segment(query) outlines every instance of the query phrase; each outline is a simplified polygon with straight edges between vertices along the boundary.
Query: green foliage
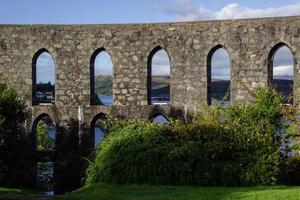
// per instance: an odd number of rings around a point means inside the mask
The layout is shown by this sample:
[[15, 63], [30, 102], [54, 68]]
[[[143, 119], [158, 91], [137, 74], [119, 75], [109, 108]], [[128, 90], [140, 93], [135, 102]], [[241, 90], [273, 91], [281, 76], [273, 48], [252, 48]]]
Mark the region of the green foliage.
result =
[[96, 151], [95, 162], [91, 163], [87, 171], [87, 183], [103, 182], [108, 183], [136, 183], [200, 185], [233, 185], [237, 186], [252, 185], [264, 185], [273, 184], [278, 181], [282, 158], [279, 148], [281, 141], [280, 132], [288, 127], [283, 122], [282, 107], [280, 103], [280, 97], [272, 90], [259, 89], [256, 93], [256, 100], [254, 104], [248, 104], [224, 106], [203, 106], [201, 113], [188, 123], [174, 121], [168, 126], [156, 125], [146, 121], [128, 121], [114, 123], [108, 135]]
[[54, 139], [50, 137], [50, 135], [48, 133], [48, 127], [46, 123], [41, 120], [40, 120], [37, 125], [37, 150], [39, 151], [43, 151], [52, 150], [54, 146]]
[[31, 141], [25, 131], [24, 126], [26, 119], [28, 115], [25, 108], [24, 102], [19, 99], [15, 91], [6, 87], [6, 86], [0, 84], [0, 186], [14, 187], [27, 186], [32, 185], [33, 181], [31, 176], [33, 167], [32, 166], [33, 155], [32, 152], [32, 145]]

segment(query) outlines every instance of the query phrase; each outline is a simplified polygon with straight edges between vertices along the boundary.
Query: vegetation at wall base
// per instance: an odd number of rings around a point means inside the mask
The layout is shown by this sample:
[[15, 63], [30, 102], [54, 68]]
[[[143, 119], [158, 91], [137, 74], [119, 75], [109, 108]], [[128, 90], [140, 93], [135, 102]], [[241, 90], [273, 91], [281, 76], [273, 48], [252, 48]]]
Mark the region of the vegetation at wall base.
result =
[[281, 130], [288, 130], [291, 137], [295, 132], [285, 122], [280, 97], [272, 90], [258, 89], [255, 95], [256, 101], [252, 104], [221, 106], [204, 106], [201, 113], [193, 118], [190, 122], [174, 121], [168, 126], [153, 124], [149, 122], [135, 120], [115, 123], [110, 132], [96, 151], [95, 161], [91, 163], [87, 171], [87, 184], [102, 182], [103, 183], [126, 184], [154, 184], [220, 186], [243, 186], [270, 185], [278, 183], [280, 175], [280, 168], [285, 158], [279, 150], [282, 139]]
[[32, 180], [33, 170], [33, 160], [32, 141], [28, 134], [25, 130], [24, 125], [26, 120], [28, 116], [24, 102], [19, 99], [15, 91], [6, 87], [6, 86], [0, 84], [0, 187], [32, 187], [34, 183], [34, 180]]
[[81, 185], [80, 174], [81, 176], [81, 164], [79, 148], [78, 127], [78, 120], [70, 119], [65, 127], [57, 126], [57, 136], [55, 168], [54, 186], [55, 194], [62, 194], [80, 187]]

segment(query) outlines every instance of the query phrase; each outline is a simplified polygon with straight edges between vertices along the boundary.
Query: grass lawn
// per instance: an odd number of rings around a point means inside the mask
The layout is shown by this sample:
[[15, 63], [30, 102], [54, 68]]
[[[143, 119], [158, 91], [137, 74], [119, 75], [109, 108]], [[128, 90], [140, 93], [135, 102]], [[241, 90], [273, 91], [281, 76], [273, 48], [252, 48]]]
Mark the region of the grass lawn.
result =
[[20, 189], [2, 188], [0, 186], [0, 199], [14, 200], [31, 200], [38, 199], [40, 200], [45, 199], [44, 196], [37, 193], [33, 191], [31, 191]]
[[74, 200], [233, 200], [237, 199], [250, 200], [289, 200], [300, 199], [300, 187], [276, 186], [247, 188], [243, 187], [199, 187], [177, 186], [161, 186], [139, 185], [119, 185], [97, 184], [95, 185], [87, 186], [76, 191], [54, 198], [57, 200], [67, 200], [71, 199]]

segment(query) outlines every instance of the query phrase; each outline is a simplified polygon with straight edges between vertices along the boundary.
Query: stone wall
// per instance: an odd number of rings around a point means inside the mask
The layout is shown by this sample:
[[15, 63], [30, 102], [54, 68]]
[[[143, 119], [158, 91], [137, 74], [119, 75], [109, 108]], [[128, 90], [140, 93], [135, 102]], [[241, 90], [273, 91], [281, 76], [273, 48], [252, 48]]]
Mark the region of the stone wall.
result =
[[[296, 104], [300, 99], [300, 91], [299, 87], [300, 67], [298, 63], [300, 56], [300, 17], [281, 17], [277, 18], [234, 20], [206, 21], [199, 22], [148, 24], [102, 25], [0, 25], [0, 82], [5, 82], [16, 89], [21, 96], [26, 100], [28, 106], [32, 109], [33, 119], [42, 113], [47, 113], [58, 123], [71, 119], [78, 119], [78, 106], [83, 106], [84, 122], [88, 125], [95, 115], [102, 112], [112, 117], [129, 118], [149, 118], [155, 112], [162, 112], [168, 116], [188, 110], [193, 110], [198, 108], [200, 102], [207, 101], [207, 57], [210, 51], [217, 45], [221, 45], [228, 50], [231, 60], [231, 99], [234, 103], [247, 102], [251, 101], [250, 91], [257, 86], [268, 87], [268, 59], [270, 51], [276, 44], [283, 43], [290, 47], [295, 59], [294, 97]], [[171, 62], [171, 106], [155, 106], [147, 105], [147, 61], [149, 53], [157, 46], [164, 48], [169, 54]], [[90, 106], [90, 61], [92, 53], [99, 48], [105, 48], [110, 55], [114, 66], [113, 71], [113, 106]], [[32, 59], [37, 51], [46, 48], [52, 56], [56, 66], [56, 94], [55, 105], [46, 105], [32, 106]]]

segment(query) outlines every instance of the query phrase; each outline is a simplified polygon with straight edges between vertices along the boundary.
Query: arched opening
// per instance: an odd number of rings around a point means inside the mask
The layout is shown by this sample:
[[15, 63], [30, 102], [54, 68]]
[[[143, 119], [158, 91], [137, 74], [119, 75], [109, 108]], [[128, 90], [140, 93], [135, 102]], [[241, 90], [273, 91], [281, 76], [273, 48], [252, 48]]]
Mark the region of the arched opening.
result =
[[283, 43], [279, 43], [272, 48], [269, 55], [269, 75], [271, 87], [275, 89], [283, 98], [284, 103], [293, 103], [293, 94], [294, 66], [294, 58], [293, 54], [290, 49], [287, 45]]
[[46, 49], [41, 49], [34, 55], [32, 63], [32, 105], [37, 105], [43, 103], [50, 103], [54, 104], [55, 102], [55, 66], [54, 61], [52, 57]]
[[148, 67], [147, 84], [148, 100], [148, 104], [170, 104], [170, 72], [171, 68], [170, 59], [167, 52], [159, 46], [152, 50], [148, 57]]
[[36, 186], [37, 190], [45, 193], [48, 195], [54, 195], [54, 158], [56, 135], [56, 128], [55, 124], [47, 114], [42, 114], [34, 121], [33, 126], [33, 130], [35, 141], [35, 149], [37, 153], [36, 168]]
[[34, 132], [36, 140], [36, 151], [53, 151], [55, 150], [56, 132], [56, 128], [55, 124], [47, 114], [41, 114], [36, 120], [34, 124]]
[[108, 117], [108, 116], [102, 113], [96, 115], [92, 121], [91, 124], [91, 129], [92, 143], [94, 148], [96, 148], [101, 142], [105, 136], [106, 130], [105, 131], [106, 124], [105, 124], [109, 118]]
[[218, 45], [212, 49], [209, 53], [207, 59], [207, 81], [208, 79], [207, 88], [207, 95], [208, 99], [207, 100], [209, 105], [215, 104], [220, 105], [226, 105], [230, 103], [230, 89], [231, 73], [231, 69], [230, 56], [227, 50], [221, 45]]
[[90, 80], [91, 96], [90, 95], [91, 101], [91, 105], [112, 105], [113, 103], [113, 69], [113, 64], [110, 56], [106, 51], [104, 48], [101, 48], [96, 50], [93, 54], [91, 58], [90, 65], [90, 76], [91, 76]]
[[154, 116], [153, 116], [151, 120], [153, 123], [157, 124], [168, 125], [170, 123], [168, 119], [163, 115], [162, 114], [158, 114]]

